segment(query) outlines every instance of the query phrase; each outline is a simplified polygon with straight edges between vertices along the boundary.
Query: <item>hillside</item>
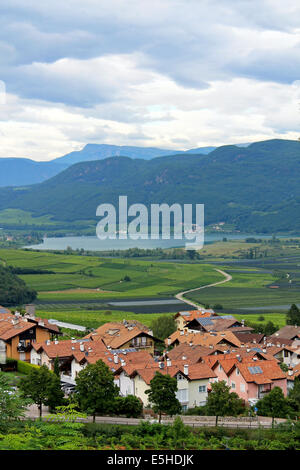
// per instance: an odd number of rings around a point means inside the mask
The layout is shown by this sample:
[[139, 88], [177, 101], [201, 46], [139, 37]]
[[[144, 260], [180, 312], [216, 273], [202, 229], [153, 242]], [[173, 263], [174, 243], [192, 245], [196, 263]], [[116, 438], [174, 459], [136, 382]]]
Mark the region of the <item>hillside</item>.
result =
[[[0, 158], [0, 187], [29, 185], [43, 182], [59, 173], [73, 164], [81, 162], [101, 160], [112, 157], [126, 156], [132, 158], [137, 158], [147, 160], [162, 156], [175, 154], [173, 150], [169, 150], [149, 147], [121, 146], [101, 144], [87, 144], [82, 150], [72, 152], [51, 161], [44, 162], [40, 161], [36, 161], [26, 158]], [[216, 147], [204, 147], [200, 149], [192, 149], [185, 152], [177, 152], [181, 154], [190, 153], [200, 153], [207, 154]]]
[[0, 266], [0, 305], [6, 306], [15, 305], [19, 305], [27, 303], [31, 303], [36, 297], [37, 294], [36, 291], [26, 286], [25, 282], [13, 273], [13, 269]]
[[300, 143], [296, 141], [280, 140], [270, 140], [252, 144], [247, 147], [227, 146], [219, 147], [207, 155], [188, 154], [167, 156], [148, 160], [121, 157], [76, 164], [45, 182], [25, 188], [0, 190], [0, 210], [12, 207], [29, 211], [35, 216], [50, 215], [57, 221], [71, 222], [82, 219], [96, 219], [95, 215], [97, 206], [105, 201], [117, 205], [118, 195], [127, 195], [129, 204], [138, 202], [149, 205], [153, 203], [205, 203], [205, 225], [222, 221], [234, 224], [238, 230], [262, 232], [299, 231], [300, 190], [298, 179], [300, 164]]
[[20, 186], [39, 183], [48, 179], [65, 169], [68, 165], [58, 162], [39, 162], [24, 158], [0, 158], [0, 187], [11, 186]]

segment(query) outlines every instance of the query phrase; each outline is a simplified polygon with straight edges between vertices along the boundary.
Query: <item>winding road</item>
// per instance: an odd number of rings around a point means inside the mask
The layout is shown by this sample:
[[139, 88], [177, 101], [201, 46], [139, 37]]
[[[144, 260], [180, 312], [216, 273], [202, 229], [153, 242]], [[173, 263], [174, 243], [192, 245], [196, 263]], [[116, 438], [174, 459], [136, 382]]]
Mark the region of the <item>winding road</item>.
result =
[[191, 301], [183, 297], [184, 295], [194, 291], [207, 288], [216, 286], [227, 282], [231, 280], [232, 280], [232, 276], [223, 271], [219, 269], [214, 269], [217, 271], [221, 274], [225, 276], [225, 279], [222, 280], [215, 283], [203, 286], [178, 293], [175, 297], [179, 300], [180, 300], [198, 309], [201, 305], [197, 303]]

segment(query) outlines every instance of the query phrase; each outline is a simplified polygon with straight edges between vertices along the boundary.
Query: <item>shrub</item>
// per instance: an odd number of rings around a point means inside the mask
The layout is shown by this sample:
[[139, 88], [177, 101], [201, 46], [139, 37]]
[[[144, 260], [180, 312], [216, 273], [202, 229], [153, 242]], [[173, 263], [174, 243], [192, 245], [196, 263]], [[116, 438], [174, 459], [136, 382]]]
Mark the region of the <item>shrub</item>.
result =
[[34, 364], [29, 363], [19, 360], [17, 360], [17, 371], [23, 374], [28, 375], [31, 371], [35, 369], [39, 369], [40, 367]]

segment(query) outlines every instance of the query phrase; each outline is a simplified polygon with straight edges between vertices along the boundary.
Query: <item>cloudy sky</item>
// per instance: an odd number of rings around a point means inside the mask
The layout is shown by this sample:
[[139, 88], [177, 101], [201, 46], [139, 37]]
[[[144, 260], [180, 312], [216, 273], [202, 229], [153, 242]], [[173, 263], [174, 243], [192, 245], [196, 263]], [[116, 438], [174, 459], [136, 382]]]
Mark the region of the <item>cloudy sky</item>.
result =
[[55, 0], [47, 3], [39, 0], [7, 0], [0, 5], [0, 78], [2, 85], [0, 100], [0, 157], [27, 157], [37, 160], [49, 160], [81, 148], [87, 143], [103, 143], [121, 145], [153, 146], [175, 149], [187, 149], [202, 146], [249, 142], [271, 138], [297, 139], [300, 134], [300, 4], [298, 0], [176, 0]]

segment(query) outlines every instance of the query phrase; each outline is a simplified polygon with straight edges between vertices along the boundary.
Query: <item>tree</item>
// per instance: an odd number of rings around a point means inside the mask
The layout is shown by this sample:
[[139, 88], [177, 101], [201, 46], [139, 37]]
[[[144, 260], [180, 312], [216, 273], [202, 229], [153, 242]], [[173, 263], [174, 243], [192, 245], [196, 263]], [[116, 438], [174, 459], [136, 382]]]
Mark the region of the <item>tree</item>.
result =
[[294, 378], [294, 385], [292, 389], [290, 391], [288, 395], [288, 402], [291, 407], [298, 416], [299, 416], [300, 410], [300, 376]]
[[54, 374], [58, 377], [60, 377], [60, 374], [59, 359], [57, 355], [54, 361], [53, 370]]
[[300, 326], [300, 311], [296, 304], [292, 304], [286, 316], [286, 324], [289, 325], [296, 325]]
[[150, 388], [145, 393], [149, 395], [149, 401], [152, 405], [154, 412], [159, 414], [159, 424], [161, 421], [161, 417], [162, 413], [165, 413], [172, 416], [172, 415], [181, 413], [182, 409], [181, 405], [176, 396], [177, 388], [177, 380], [169, 375], [168, 374], [164, 375], [157, 371], [154, 377], [150, 382]]
[[272, 417], [272, 428], [274, 424], [274, 418], [286, 418], [291, 412], [287, 399], [284, 396], [283, 392], [281, 388], [276, 386], [267, 394], [261, 399], [257, 402], [256, 406], [258, 415]]
[[61, 406], [63, 405], [65, 401], [64, 397], [64, 393], [61, 388], [61, 384], [60, 379], [55, 373], [53, 373], [51, 382], [49, 383], [48, 390], [48, 395], [47, 404], [49, 407], [50, 411], [54, 411], [55, 410], [57, 406]]
[[236, 416], [244, 411], [244, 404], [242, 399], [234, 392], [230, 392], [230, 387], [226, 385], [226, 381], [219, 381], [221, 382], [212, 383], [211, 386], [212, 390], [209, 392], [206, 406], [208, 415], [216, 416], [216, 427], [218, 424], [218, 418], [221, 416]]
[[89, 364], [85, 369], [81, 370], [76, 378], [76, 393], [81, 410], [93, 416], [93, 421], [95, 422], [96, 413], [101, 414], [111, 412], [114, 408], [114, 400], [119, 394], [119, 388], [114, 383], [114, 377], [108, 366], [101, 360], [98, 360], [95, 364]]
[[18, 393], [12, 387], [8, 378], [5, 373], [0, 373], [0, 426], [5, 428], [8, 422], [9, 421], [18, 419], [23, 416], [27, 405], [26, 401], [21, 399]]
[[27, 376], [20, 380], [19, 385], [21, 396], [29, 399], [38, 406], [39, 410], [40, 418], [42, 417], [42, 405], [49, 406], [53, 409], [57, 405], [62, 405], [64, 395], [60, 387], [60, 379], [48, 369], [46, 365], [40, 366], [42, 367], [32, 369]]
[[151, 326], [151, 330], [153, 331], [153, 335], [157, 338], [163, 340], [171, 335], [177, 329], [175, 321], [173, 317], [173, 316], [168, 315], [165, 315], [161, 316], [157, 319], [152, 321]]
[[142, 415], [143, 407], [141, 400], [137, 397], [133, 395], [128, 395], [124, 397], [117, 397], [115, 401], [115, 413], [119, 415], [126, 415], [126, 417], [138, 418]]

